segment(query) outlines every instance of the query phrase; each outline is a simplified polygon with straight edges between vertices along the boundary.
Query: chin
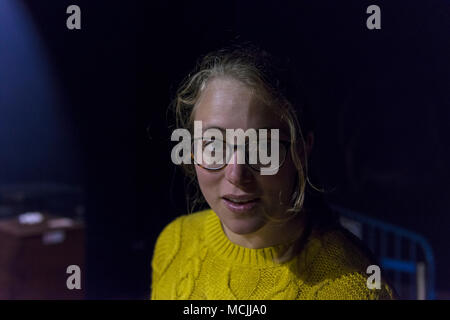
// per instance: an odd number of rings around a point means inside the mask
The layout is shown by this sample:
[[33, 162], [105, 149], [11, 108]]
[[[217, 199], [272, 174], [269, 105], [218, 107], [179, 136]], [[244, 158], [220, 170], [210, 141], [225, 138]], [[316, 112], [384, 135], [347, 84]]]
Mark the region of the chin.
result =
[[249, 234], [257, 231], [263, 227], [266, 223], [264, 219], [258, 215], [253, 216], [241, 217], [235, 217], [232, 212], [228, 212], [228, 210], [224, 209], [219, 216], [222, 223], [232, 232], [236, 234], [244, 235], [245, 234]]

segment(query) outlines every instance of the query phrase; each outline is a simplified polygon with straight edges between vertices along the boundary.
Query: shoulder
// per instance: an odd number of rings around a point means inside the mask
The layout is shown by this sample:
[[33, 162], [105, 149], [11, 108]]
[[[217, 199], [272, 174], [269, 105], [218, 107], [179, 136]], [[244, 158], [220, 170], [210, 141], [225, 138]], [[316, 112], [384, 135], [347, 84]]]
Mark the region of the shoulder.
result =
[[379, 287], [369, 287], [368, 282], [368, 275], [355, 271], [353, 272], [339, 274], [336, 278], [326, 279], [322, 281], [316, 286], [312, 292], [314, 295], [314, 299], [319, 300], [391, 300], [396, 299], [396, 295], [393, 290], [385, 281], [381, 280]]
[[158, 236], [155, 247], [157, 248], [161, 246], [169, 245], [171, 246], [176, 245], [177, 240], [180, 238], [182, 233], [187, 233], [192, 234], [200, 232], [205, 222], [207, 217], [214, 213], [210, 209], [180, 216], [176, 218], [166, 225]]
[[370, 251], [360, 239], [341, 227], [329, 230], [320, 234], [316, 233], [313, 234], [314, 239], [320, 243], [320, 249], [314, 258], [309, 267], [307, 280], [309, 285], [315, 289], [314, 291], [314, 299], [393, 299], [395, 294], [386, 282], [382, 280], [380, 289], [370, 289], [367, 282], [372, 273], [367, 273], [367, 268], [376, 263]]
[[369, 265], [374, 264], [375, 260], [372, 254], [366, 245], [357, 237], [342, 227], [336, 227], [325, 232], [314, 234], [321, 244], [320, 261], [327, 264], [329, 266], [344, 271], [365, 271]]
[[203, 226], [207, 217], [212, 214], [215, 214], [210, 210], [206, 210], [180, 216], [173, 220], [165, 226], [158, 236], [155, 244], [152, 264], [154, 268], [162, 268], [167, 261], [172, 259], [182, 248], [182, 241], [187, 241], [198, 236], [203, 230]]

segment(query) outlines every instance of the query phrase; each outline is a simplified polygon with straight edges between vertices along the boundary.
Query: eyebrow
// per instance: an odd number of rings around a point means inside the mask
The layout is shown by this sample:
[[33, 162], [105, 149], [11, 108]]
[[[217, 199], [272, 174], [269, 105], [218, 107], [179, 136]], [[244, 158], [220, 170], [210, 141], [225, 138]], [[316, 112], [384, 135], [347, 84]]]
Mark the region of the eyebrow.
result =
[[[260, 127], [262, 128], [255, 128], [255, 130], [266, 129], [267, 129], [269, 134], [270, 134], [271, 130], [276, 129], [278, 129], [280, 134], [281, 135], [285, 135], [283, 136], [289, 137], [290, 135], [286, 133], [282, 130], [278, 128]], [[226, 133], [226, 129], [225, 129], [221, 127], [214, 126], [211, 126], [204, 128], [203, 131], [204, 132], [209, 129], [217, 129], [225, 133]], [[227, 129], [235, 130], [237, 129], [234, 129], [229, 128]]]
[[203, 128], [203, 132], [209, 129], [217, 129], [221, 131], [226, 132], [226, 129], [220, 127], [214, 126], [208, 126], [210, 127]]
[[[218, 129], [222, 131], [226, 132], [226, 130], [225, 128], [214, 126], [210, 126], [202, 129], [204, 130], [202, 131], [205, 131], [209, 129]], [[279, 132], [283, 132], [282, 130], [278, 128], [262, 127], [260, 128], [250, 128], [248, 129], [253, 129], [257, 130], [264, 129], [270, 130], [277, 129], [281, 131]], [[227, 129], [236, 130], [238, 129], [234, 129], [228, 128]]]

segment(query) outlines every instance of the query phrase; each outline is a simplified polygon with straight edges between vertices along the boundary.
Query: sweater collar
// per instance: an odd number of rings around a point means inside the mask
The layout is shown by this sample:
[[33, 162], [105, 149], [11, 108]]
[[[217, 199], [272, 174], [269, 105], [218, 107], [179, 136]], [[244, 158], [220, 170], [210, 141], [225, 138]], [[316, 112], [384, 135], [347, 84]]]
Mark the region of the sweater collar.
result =
[[221, 257], [233, 263], [257, 266], [272, 266], [281, 265], [273, 260], [277, 257], [278, 253], [285, 251], [293, 242], [262, 248], [254, 249], [241, 246], [234, 243], [229, 240], [224, 231], [220, 220], [214, 211], [210, 210], [205, 221], [205, 238], [208, 247]]

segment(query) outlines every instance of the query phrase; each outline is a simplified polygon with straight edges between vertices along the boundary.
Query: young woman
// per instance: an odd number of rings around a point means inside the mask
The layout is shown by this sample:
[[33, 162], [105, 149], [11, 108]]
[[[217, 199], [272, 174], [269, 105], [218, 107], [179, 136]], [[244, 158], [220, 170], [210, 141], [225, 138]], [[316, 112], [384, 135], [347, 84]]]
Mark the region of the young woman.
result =
[[[383, 280], [372, 289], [368, 284], [367, 266], [374, 264], [369, 252], [338, 224], [336, 219], [321, 199], [320, 194], [308, 181], [308, 156], [312, 150], [314, 139], [310, 117], [299, 96], [299, 90], [289, 65], [253, 45], [235, 45], [206, 55], [179, 88], [174, 103], [178, 127], [188, 129], [194, 137], [194, 121], [201, 121], [203, 130], [214, 128], [223, 133], [223, 140], [201, 137], [200, 149], [193, 149], [192, 160], [200, 152], [204, 152], [211, 144], [223, 146], [223, 161], [206, 161], [183, 165], [188, 176], [192, 178], [201, 191], [193, 201], [194, 205], [205, 200], [210, 209], [180, 216], [165, 227], [157, 239], [152, 262], [152, 299], [394, 299], [395, 293]], [[240, 146], [236, 141], [226, 141], [226, 129], [244, 130], [278, 129], [279, 135], [268, 134], [265, 141], [258, 141], [257, 148], [278, 145], [278, 157], [276, 174], [266, 175], [260, 173], [268, 165], [261, 160], [249, 161], [249, 143]], [[240, 154], [245, 163], [238, 161]], [[219, 151], [214, 149], [212, 155]]]

